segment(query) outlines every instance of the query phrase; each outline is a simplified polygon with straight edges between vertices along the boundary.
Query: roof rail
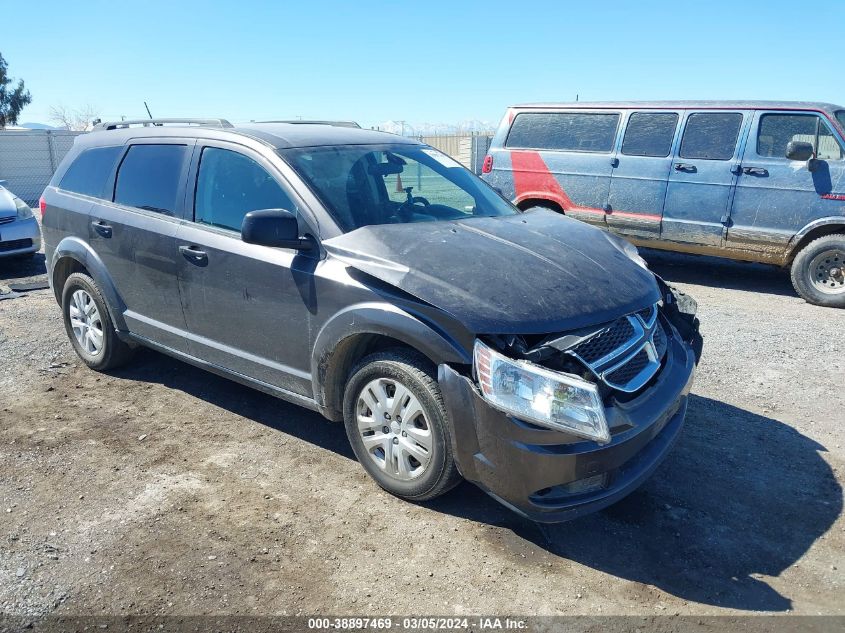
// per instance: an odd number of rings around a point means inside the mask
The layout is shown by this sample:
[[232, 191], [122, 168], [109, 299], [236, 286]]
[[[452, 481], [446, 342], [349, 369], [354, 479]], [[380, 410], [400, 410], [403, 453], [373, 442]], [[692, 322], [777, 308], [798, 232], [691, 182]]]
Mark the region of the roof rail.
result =
[[112, 122], [101, 122], [92, 127], [92, 131], [123, 129], [133, 126], [141, 126], [146, 127], [172, 125], [186, 125], [207, 126], [225, 128], [230, 128], [234, 127], [230, 122], [225, 119], [219, 118], [201, 119], [189, 118], [156, 118], [152, 119], [127, 120]]
[[257, 123], [276, 123], [297, 124], [326, 125], [339, 127], [360, 128], [360, 126], [357, 122], [349, 120], [340, 120], [336, 121], [322, 120], [304, 120], [299, 119], [295, 120], [275, 120], [257, 121]]

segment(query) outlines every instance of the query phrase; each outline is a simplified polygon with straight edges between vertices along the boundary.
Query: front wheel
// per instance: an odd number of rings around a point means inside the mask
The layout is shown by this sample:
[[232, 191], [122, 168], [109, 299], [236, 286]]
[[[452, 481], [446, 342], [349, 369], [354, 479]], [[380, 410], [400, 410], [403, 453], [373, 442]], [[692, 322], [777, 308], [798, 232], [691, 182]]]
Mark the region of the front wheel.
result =
[[845, 308], [845, 234], [832, 234], [813, 240], [799, 252], [792, 263], [791, 272], [792, 283], [798, 294], [808, 302], [819, 306]]
[[421, 355], [405, 350], [390, 350], [366, 357], [353, 371], [345, 389], [344, 402], [344, 418], [347, 435], [358, 460], [367, 472], [382, 488], [399, 497], [414, 501], [433, 499], [447, 492], [461, 480], [454, 460], [446, 412], [439, 387], [433, 376], [433, 368]]

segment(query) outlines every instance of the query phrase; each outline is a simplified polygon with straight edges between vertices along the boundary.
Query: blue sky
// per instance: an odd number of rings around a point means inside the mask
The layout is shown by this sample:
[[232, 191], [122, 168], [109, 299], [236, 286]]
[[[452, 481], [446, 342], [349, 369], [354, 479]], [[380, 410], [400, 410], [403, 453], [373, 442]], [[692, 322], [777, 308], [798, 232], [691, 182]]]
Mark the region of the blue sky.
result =
[[0, 47], [14, 77], [23, 77], [34, 98], [20, 121], [48, 122], [50, 106], [61, 104], [74, 109], [90, 103], [106, 118], [143, 116], [145, 99], [156, 116], [221, 116], [237, 121], [272, 118], [350, 118], [369, 126], [388, 120], [453, 123], [471, 119], [498, 121], [507, 105], [526, 101], [588, 100], [736, 98], [818, 100], [845, 104], [841, 39], [836, 32], [843, 15], [833, 2], [811, 5], [791, 1], [731, 2], [567, 2], [484, 1], [338, 2], [315, 0], [288, 2], [179, 2], [70, 2], [66, 0], [27, 3], [2, 0], [3, 26]]

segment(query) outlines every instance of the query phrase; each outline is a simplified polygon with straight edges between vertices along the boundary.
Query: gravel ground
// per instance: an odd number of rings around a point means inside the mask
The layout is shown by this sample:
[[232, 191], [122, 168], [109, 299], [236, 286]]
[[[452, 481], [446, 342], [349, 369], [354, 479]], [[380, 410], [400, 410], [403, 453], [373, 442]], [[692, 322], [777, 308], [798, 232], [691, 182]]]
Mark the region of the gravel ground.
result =
[[[842, 517], [843, 447], [843, 312], [809, 306], [794, 295], [784, 272], [759, 266], [663, 254], [646, 254], [655, 270], [699, 300], [705, 347], [682, 438], [673, 453], [643, 488], [606, 511], [566, 524], [544, 527], [520, 519], [465, 483], [437, 502], [413, 506], [381, 492], [355, 462], [341, 426], [311, 413], [152, 352], [141, 352], [130, 366], [105, 376], [82, 367], [66, 340], [57, 305], [46, 289], [0, 303], [0, 612], [30, 616], [44, 614], [640, 614], [845, 613], [845, 522]], [[30, 262], [0, 261], [0, 285], [38, 277], [44, 270], [42, 256]]]

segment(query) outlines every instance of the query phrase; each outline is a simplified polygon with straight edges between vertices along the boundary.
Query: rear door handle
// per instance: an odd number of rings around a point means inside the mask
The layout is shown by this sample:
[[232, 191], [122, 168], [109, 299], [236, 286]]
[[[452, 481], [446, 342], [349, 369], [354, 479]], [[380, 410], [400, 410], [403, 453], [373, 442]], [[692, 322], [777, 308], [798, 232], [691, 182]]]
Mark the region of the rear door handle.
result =
[[181, 245], [178, 247], [180, 253], [187, 259], [193, 263], [199, 263], [206, 262], [208, 258], [207, 253], [194, 246]]
[[680, 171], [692, 173], [696, 172], [697, 168], [693, 165], [684, 163], [676, 163], [674, 167], [675, 171]]
[[764, 176], [768, 176], [769, 174], [768, 170], [764, 168], [756, 167], [743, 167], [742, 172], [747, 175]]
[[91, 222], [91, 224], [95, 231], [100, 235], [105, 238], [112, 238], [112, 227], [101, 220], [96, 220]]

